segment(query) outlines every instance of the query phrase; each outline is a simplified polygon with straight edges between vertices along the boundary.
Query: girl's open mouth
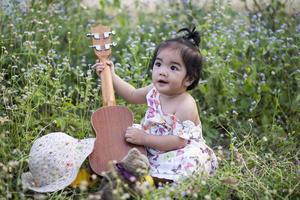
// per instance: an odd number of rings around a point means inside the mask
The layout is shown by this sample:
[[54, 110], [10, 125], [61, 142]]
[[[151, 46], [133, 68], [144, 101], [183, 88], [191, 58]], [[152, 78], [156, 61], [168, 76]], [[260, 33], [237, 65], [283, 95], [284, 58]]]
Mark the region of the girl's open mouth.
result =
[[165, 84], [169, 83], [168, 82], [163, 80], [159, 80], [158, 83]]

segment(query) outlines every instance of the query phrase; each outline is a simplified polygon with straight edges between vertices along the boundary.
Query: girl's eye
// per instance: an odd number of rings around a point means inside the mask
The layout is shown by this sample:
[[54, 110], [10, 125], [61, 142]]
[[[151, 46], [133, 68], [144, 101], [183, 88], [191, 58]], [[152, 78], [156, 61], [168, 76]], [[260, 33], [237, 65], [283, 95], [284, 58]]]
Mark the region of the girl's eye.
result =
[[178, 71], [178, 67], [177, 67], [173, 65], [170, 67], [172, 71]]
[[154, 66], [159, 67], [161, 66], [161, 63], [160, 62], [156, 62], [155, 61]]

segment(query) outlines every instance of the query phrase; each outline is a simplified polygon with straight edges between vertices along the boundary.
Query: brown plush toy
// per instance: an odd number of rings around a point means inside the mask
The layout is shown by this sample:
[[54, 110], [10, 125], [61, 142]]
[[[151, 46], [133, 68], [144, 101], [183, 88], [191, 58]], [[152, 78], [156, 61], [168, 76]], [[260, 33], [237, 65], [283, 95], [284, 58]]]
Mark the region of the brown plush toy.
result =
[[150, 165], [148, 160], [146, 156], [141, 153], [136, 148], [132, 148], [124, 158], [118, 163], [110, 163], [110, 170], [102, 174], [102, 177], [99, 186], [99, 190], [94, 194], [92, 199], [99, 199], [112, 200], [119, 199], [124, 196], [131, 197], [135, 199], [150, 189], [153, 185], [153, 181], [149, 173], [149, 169]]

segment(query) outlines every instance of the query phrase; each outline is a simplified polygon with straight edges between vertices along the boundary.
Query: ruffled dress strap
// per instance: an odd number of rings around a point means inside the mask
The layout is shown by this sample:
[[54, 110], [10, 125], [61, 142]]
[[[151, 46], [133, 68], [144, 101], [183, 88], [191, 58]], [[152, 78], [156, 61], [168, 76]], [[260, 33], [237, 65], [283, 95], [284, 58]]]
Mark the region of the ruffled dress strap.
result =
[[188, 120], [181, 122], [177, 120], [176, 120], [175, 124], [175, 128], [173, 130], [173, 135], [174, 135], [178, 136], [187, 140], [193, 140], [197, 142], [204, 142], [205, 144], [205, 140], [203, 139], [202, 132], [202, 127], [201, 122], [199, 125], [195, 125], [193, 121]]
[[146, 96], [147, 102], [148, 107], [155, 109], [153, 110], [158, 110], [159, 108], [160, 103], [159, 100], [159, 94], [156, 88], [154, 86], [148, 93]]
[[146, 129], [151, 128], [148, 126], [152, 126], [155, 124], [165, 124], [165, 120], [163, 116], [160, 111], [160, 107], [159, 94], [156, 88], [154, 86], [148, 93], [146, 96], [148, 108], [145, 114], [145, 116], [143, 122], [144, 128]]

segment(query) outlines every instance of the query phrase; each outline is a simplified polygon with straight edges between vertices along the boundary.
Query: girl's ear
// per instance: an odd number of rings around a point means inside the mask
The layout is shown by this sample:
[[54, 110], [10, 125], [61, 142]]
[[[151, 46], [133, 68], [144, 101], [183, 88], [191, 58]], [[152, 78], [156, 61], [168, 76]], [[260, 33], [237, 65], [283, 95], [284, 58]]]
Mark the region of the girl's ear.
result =
[[195, 78], [187, 77], [184, 82], [184, 86], [187, 87], [188, 87], [193, 83], [194, 79]]

